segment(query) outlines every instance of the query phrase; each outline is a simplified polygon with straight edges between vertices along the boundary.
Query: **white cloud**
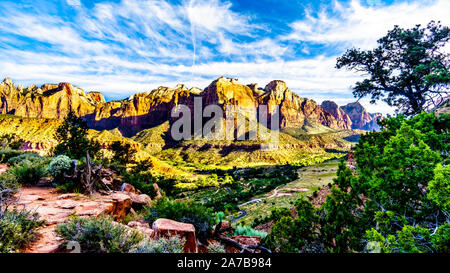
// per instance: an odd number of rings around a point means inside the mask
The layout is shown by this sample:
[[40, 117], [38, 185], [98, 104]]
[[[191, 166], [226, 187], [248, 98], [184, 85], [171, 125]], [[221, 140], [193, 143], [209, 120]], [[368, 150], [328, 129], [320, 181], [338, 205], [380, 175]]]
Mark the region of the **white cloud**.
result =
[[[317, 43], [340, 43], [345, 46], [353, 46], [368, 49], [376, 46], [376, 40], [384, 35], [396, 25], [406, 28], [410, 28], [418, 24], [426, 25], [430, 20], [441, 21], [443, 24], [450, 25], [450, 19], [449, 13], [450, 7], [450, 2], [446, 0], [441, 0], [431, 1], [427, 0], [410, 3], [406, 2], [383, 6], [379, 5], [363, 6], [359, 0], [352, 0], [350, 4], [345, 6], [339, 2], [334, 2], [333, 13], [329, 13], [323, 10], [318, 15], [314, 16], [309, 12], [305, 19], [297, 21], [291, 24], [293, 31], [289, 34], [284, 36], [283, 39]], [[375, 1], [370, 1], [370, 3], [378, 3]]]

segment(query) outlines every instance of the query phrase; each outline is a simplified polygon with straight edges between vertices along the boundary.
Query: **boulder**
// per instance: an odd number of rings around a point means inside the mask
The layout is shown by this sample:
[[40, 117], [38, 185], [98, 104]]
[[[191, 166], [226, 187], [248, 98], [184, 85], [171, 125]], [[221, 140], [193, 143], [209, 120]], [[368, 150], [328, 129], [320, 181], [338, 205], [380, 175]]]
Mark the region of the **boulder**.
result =
[[134, 210], [139, 210], [146, 206], [148, 206], [150, 205], [152, 200], [151, 199], [148, 195], [144, 194], [138, 194], [130, 192], [124, 192], [131, 198], [132, 204], [132, 208], [136, 209]]
[[116, 193], [111, 194], [110, 199], [111, 197], [110, 207], [104, 212], [107, 214], [112, 215], [115, 220], [119, 220], [124, 218], [129, 212], [132, 206], [132, 199], [127, 194], [118, 192], [114, 192]]
[[153, 238], [155, 233], [153, 229], [151, 229], [148, 223], [141, 221], [130, 221], [127, 226], [131, 228], [133, 228], [142, 233], [146, 234], [149, 239]]
[[177, 235], [181, 237], [186, 239], [186, 242], [184, 246], [184, 252], [189, 253], [197, 253], [197, 245], [195, 233], [195, 227], [191, 224], [177, 222], [169, 219], [160, 218], [153, 223], [152, 228], [155, 233], [155, 239], [163, 237], [168, 237]]

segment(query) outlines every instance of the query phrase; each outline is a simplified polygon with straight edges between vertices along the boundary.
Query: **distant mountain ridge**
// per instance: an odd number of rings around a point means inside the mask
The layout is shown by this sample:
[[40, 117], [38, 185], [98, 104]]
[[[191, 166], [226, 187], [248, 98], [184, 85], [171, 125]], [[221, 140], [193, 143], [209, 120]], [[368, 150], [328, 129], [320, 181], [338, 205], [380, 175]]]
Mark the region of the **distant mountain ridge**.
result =
[[193, 102], [195, 97], [202, 97], [203, 107], [212, 104], [216, 104], [222, 107], [229, 105], [235, 105], [245, 107], [263, 105], [268, 105], [269, 109], [277, 104], [280, 108], [280, 128], [285, 129], [301, 129], [307, 126], [324, 126], [336, 130], [362, 129], [367, 130], [380, 129], [376, 123], [379, 114], [370, 114], [358, 103], [354, 103], [341, 107], [333, 102], [328, 101], [318, 105], [315, 101], [301, 97], [290, 90], [283, 81], [277, 80], [271, 82], [261, 89], [257, 84], [245, 85], [234, 79], [220, 77], [203, 90], [194, 87], [189, 89], [184, 85], [180, 84], [174, 88], [160, 87], [149, 92], [138, 93], [126, 99], [106, 102], [103, 95], [98, 92], [86, 92], [68, 83], [52, 84], [45, 84], [40, 87], [33, 85], [26, 88], [15, 86], [11, 79], [7, 78], [0, 84], [0, 113], [25, 117], [57, 119], [65, 118], [70, 108], [79, 116], [86, 120], [90, 128], [101, 131], [118, 129], [123, 136], [131, 137], [143, 130], [173, 121], [170, 115], [172, 108], [179, 104], [184, 104], [193, 109]]

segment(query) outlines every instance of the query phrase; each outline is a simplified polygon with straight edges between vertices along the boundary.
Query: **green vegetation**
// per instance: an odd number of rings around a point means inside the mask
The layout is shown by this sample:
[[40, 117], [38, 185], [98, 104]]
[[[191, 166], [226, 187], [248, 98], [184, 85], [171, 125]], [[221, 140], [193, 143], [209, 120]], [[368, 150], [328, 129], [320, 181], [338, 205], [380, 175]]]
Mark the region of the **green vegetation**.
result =
[[409, 119], [401, 116], [382, 121], [382, 132], [375, 132], [362, 136], [355, 149], [355, 158], [358, 168], [356, 174], [346, 168], [345, 164], [340, 165], [330, 194], [320, 208], [314, 208], [308, 201], [299, 200], [296, 205], [298, 217], [293, 217], [276, 211], [271, 214], [275, 222], [266, 241], [269, 247], [276, 251], [287, 252], [352, 252], [370, 251], [393, 252], [442, 252], [447, 250], [450, 242], [448, 220], [448, 172], [440, 165], [448, 161], [450, 115], [444, 114], [437, 117], [432, 113], [423, 113]]
[[73, 217], [66, 222], [57, 226], [56, 231], [65, 241], [76, 241], [80, 244], [82, 252], [97, 253], [126, 253], [141, 243], [145, 240], [145, 235], [140, 233], [135, 230], [130, 230], [123, 226], [115, 222], [109, 217], [101, 216], [103, 217], [88, 217], [90, 218]]
[[218, 169], [213, 172], [221, 179], [228, 177], [230, 182], [218, 187], [203, 190], [193, 194], [189, 192], [182, 193], [180, 196], [185, 196], [194, 201], [203, 203], [207, 207], [211, 208], [215, 211], [222, 211], [228, 213], [238, 210], [238, 205], [250, 200], [252, 197], [270, 192], [277, 187], [288, 183], [298, 178], [297, 167], [289, 165], [283, 165], [281, 166], [267, 167], [249, 168], [224, 170]]
[[119, 141], [114, 141], [111, 145], [110, 149], [114, 154], [113, 159], [118, 161], [118, 162], [122, 164], [126, 164], [130, 162], [136, 152], [137, 152], [135, 148], [134, 148], [128, 143], [123, 143]]
[[54, 182], [58, 183], [64, 181], [64, 173], [70, 170], [72, 165], [72, 161], [68, 156], [64, 155], [58, 155], [52, 159], [49, 165], [47, 170], [50, 175], [54, 178]]
[[71, 158], [80, 159], [86, 156], [87, 150], [93, 159], [100, 150], [100, 145], [98, 142], [88, 139], [88, 127], [86, 122], [80, 118], [75, 115], [73, 111], [70, 111], [64, 122], [60, 125], [56, 131], [55, 137], [59, 144], [55, 147], [54, 152], [56, 155], [65, 154]]
[[262, 238], [263, 240], [268, 235], [266, 232], [258, 230], [253, 229], [253, 228], [248, 226], [244, 226], [238, 225], [235, 229], [234, 236], [238, 236], [242, 235], [249, 236], [258, 236]]
[[36, 235], [36, 229], [43, 225], [45, 221], [39, 220], [39, 214], [15, 208], [8, 210], [0, 210], [0, 253], [5, 253], [18, 252], [34, 239]]
[[13, 133], [6, 133], [0, 136], [0, 145], [1, 149], [5, 149], [20, 150], [21, 146], [22, 147], [24, 140], [19, 137], [18, 136], [17, 134]]
[[390, 105], [394, 106], [404, 114], [409, 115], [419, 114], [421, 111], [432, 108], [450, 93], [446, 87], [450, 82], [448, 55], [444, 49], [450, 38], [450, 29], [435, 22], [431, 21], [426, 28], [422, 28], [418, 25], [410, 29], [403, 29], [398, 26], [388, 32], [386, 36], [378, 40], [379, 46], [373, 50], [363, 51], [356, 49], [351, 49], [338, 59], [336, 67], [341, 68], [345, 67], [360, 72], [366, 73], [369, 77], [360, 82], [357, 82], [353, 92], [354, 96], [360, 98], [371, 95], [371, 102], [382, 99]]
[[160, 238], [157, 240], [147, 240], [133, 247], [130, 251], [130, 253], [183, 253], [184, 249], [185, 239], [178, 236], [174, 236], [167, 238]]
[[12, 150], [8, 148], [9, 149], [4, 149], [0, 150], [0, 162], [3, 163], [7, 163], [9, 159], [19, 156], [26, 153], [26, 152], [16, 150]]
[[45, 159], [38, 157], [30, 156], [24, 156], [16, 160], [13, 160], [14, 164], [8, 171], [11, 174], [16, 178], [18, 183], [23, 184], [37, 184], [41, 178], [46, 175], [46, 163]]
[[206, 208], [200, 204], [191, 202], [191, 203], [179, 201], [173, 201], [166, 198], [160, 198], [149, 208], [144, 217], [146, 221], [147, 221], [151, 224], [159, 218], [165, 218], [194, 225], [196, 232], [200, 239], [207, 238], [215, 222], [215, 218], [211, 209]]

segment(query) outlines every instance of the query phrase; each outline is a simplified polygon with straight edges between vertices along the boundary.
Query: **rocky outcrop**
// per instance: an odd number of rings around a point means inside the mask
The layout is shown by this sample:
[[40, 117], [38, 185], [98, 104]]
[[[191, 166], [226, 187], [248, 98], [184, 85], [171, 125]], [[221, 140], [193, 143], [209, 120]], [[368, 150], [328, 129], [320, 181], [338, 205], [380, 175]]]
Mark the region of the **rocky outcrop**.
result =
[[382, 118], [382, 116], [380, 113], [372, 114], [368, 113], [364, 107], [358, 102], [354, 102], [341, 107], [344, 111], [350, 118], [352, 121], [352, 129], [370, 130], [375, 130], [377, 131], [381, 129], [376, 121]]
[[351, 130], [352, 128], [352, 121], [350, 117], [345, 113], [345, 111], [334, 102], [332, 101], [323, 101], [321, 105], [322, 108], [329, 113], [336, 119], [338, 123], [338, 127], [343, 128], [341, 129]]
[[0, 109], [0, 114], [11, 114], [24, 117], [55, 118], [64, 118], [68, 113], [71, 108], [77, 115], [82, 116], [92, 113], [97, 102], [95, 96], [91, 95], [87, 96], [83, 90], [75, 87], [68, 83], [61, 83], [57, 85], [50, 84], [46, 84], [39, 88], [36, 86], [31, 86], [25, 89], [16, 88], [11, 79], [7, 78], [0, 84], [0, 96], [1, 100]]
[[303, 98], [294, 93], [287, 87], [285, 82], [278, 80], [276, 80], [269, 83], [265, 88], [266, 93], [258, 98], [260, 104], [268, 105], [269, 110], [274, 108], [272, 107], [278, 105], [280, 109], [280, 126], [283, 128], [302, 128], [306, 122], [317, 123], [327, 126], [334, 129], [345, 129], [339, 126], [339, 122], [329, 113], [323, 110], [315, 101]]
[[197, 253], [197, 245], [194, 226], [191, 224], [177, 222], [169, 219], [159, 218], [153, 223], [152, 228], [155, 233], [155, 239], [162, 237], [179, 236], [186, 239], [184, 247], [184, 253]]

